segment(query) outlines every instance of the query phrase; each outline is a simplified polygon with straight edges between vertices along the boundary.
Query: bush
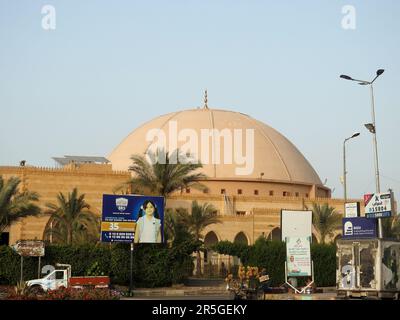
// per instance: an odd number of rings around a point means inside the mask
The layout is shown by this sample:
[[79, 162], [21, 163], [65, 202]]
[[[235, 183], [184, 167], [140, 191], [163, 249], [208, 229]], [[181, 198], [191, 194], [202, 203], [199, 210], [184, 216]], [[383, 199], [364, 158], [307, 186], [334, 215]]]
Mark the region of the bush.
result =
[[29, 292], [23, 293], [18, 293], [14, 291], [10, 290], [7, 296], [7, 300], [118, 300], [121, 298], [121, 294], [114, 290], [90, 288], [77, 289], [73, 288], [63, 288], [63, 287], [56, 290], [50, 290], [42, 294], [38, 295]]
[[336, 283], [336, 246], [333, 244], [311, 244], [311, 252], [312, 258], [314, 265], [314, 279], [317, 285], [322, 287], [327, 286], [334, 286]]
[[[285, 270], [284, 270], [286, 255], [286, 250], [285, 243], [280, 241], [270, 241], [263, 238], [259, 238], [254, 245], [248, 246], [242, 244], [232, 243], [228, 241], [223, 241], [212, 247], [214, 250], [221, 254], [226, 254], [239, 257], [243, 265], [247, 266], [250, 265], [266, 269], [270, 277], [272, 286], [281, 286], [285, 281]], [[334, 286], [336, 281], [336, 248], [334, 244], [311, 244], [311, 255], [314, 265], [314, 279], [317, 286]], [[303, 284], [304, 280], [300, 280], [299, 285]]]
[[[54, 266], [58, 263], [71, 264], [73, 276], [96, 275], [104, 274], [110, 276], [112, 284], [129, 285], [130, 279], [130, 244], [118, 243], [111, 245], [107, 244], [63, 245], [47, 245], [45, 251], [45, 255], [41, 260], [41, 266], [49, 264]], [[197, 250], [199, 243], [188, 241], [174, 245], [170, 249], [164, 244], [136, 244], [133, 254], [133, 278], [135, 287], [151, 287], [168, 286], [175, 283], [182, 283], [190, 274], [194, 264], [190, 253]], [[0, 246], [0, 284], [16, 284], [20, 277], [20, 256], [11, 248], [7, 246]], [[38, 273], [38, 258], [24, 258], [24, 280], [35, 279]]]

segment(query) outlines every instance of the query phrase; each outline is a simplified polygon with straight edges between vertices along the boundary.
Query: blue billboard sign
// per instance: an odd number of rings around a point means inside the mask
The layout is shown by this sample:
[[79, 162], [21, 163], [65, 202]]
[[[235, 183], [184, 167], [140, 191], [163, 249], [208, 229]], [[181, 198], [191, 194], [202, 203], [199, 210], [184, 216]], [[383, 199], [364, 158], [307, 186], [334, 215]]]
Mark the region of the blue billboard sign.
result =
[[377, 230], [376, 219], [370, 219], [363, 217], [357, 217], [353, 218], [343, 218], [343, 234], [342, 239], [356, 239], [377, 238]]
[[164, 236], [164, 232], [163, 228], [164, 222], [164, 197], [133, 195], [103, 195], [101, 234], [101, 242], [124, 242], [147, 243], [159, 243], [163, 242]]

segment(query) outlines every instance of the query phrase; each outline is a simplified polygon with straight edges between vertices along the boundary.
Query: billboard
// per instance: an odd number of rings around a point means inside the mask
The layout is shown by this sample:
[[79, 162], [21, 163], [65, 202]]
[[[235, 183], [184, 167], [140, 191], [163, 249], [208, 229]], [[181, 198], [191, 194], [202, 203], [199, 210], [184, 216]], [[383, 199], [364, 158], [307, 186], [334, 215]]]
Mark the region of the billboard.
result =
[[312, 271], [311, 262], [310, 241], [311, 237], [286, 237], [286, 253], [287, 255], [286, 260], [287, 274], [289, 277], [310, 276]]
[[384, 193], [364, 194], [365, 213], [365, 217], [370, 218], [375, 218], [390, 217], [392, 214], [393, 204], [392, 200], [393, 196], [392, 192], [388, 192]]
[[350, 218], [359, 217], [360, 215], [360, 203], [358, 202], [355, 202], [351, 203], [345, 203], [345, 217]]
[[20, 256], [31, 257], [43, 257], [45, 254], [45, 246], [44, 241], [38, 240], [18, 240], [12, 247]]
[[164, 232], [163, 228], [164, 222], [164, 197], [133, 195], [107, 195], [103, 195], [101, 234], [101, 242], [124, 242], [147, 243], [161, 243], [164, 239]]
[[289, 210], [281, 210], [281, 228], [282, 236], [281, 238], [284, 242], [287, 237], [310, 237], [311, 239], [312, 233], [312, 211], [308, 210], [309, 211]]
[[360, 239], [377, 238], [377, 230], [376, 219], [370, 219], [363, 217], [356, 218], [343, 218], [342, 220], [343, 228], [342, 239]]

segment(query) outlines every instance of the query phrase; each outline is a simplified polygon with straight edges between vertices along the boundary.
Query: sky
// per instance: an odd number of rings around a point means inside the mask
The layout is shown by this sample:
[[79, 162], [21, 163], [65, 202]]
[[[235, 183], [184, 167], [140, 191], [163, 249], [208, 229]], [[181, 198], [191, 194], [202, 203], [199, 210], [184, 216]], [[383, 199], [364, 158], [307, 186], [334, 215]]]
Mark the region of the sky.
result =
[[[26, 160], [28, 165], [55, 166], [52, 156], [75, 155], [107, 156], [120, 141], [139, 125], [159, 115], [202, 105], [204, 88], [208, 89], [209, 107], [243, 112], [273, 127], [294, 143], [316, 170], [323, 182], [333, 190], [333, 197], [343, 198], [342, 173], [342, 141], [358, 130], [361, 135], [347, 143], [347, 185], [349, 197], [358, 198], [375, 190], [372, 136], [363, 126], [371, 120], [370, 92], [368, 88], [339, 78], [339, 74], [347, 74], [359, 79], [372, 80], [377, 69], [385, 69], [385, 73], [374, 83], [376, 122], [382, 192], [391, 188], [400, 196], [399, 140], [400, 98], [400, 2], [395, 0], [332, 1], [185, 0], [149, 1], [0, 0], [0, 165], [18, 165], [20, 160]], [[48, 11], [41, 12], [46, 4], [55, 9], [55, 29], [49, 28]]]

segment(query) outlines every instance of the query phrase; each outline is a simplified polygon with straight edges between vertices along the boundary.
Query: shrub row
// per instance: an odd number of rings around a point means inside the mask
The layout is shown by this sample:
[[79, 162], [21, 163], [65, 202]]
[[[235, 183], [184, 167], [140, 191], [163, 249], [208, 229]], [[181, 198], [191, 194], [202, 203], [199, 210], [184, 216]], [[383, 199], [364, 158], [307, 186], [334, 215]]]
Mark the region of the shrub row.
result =
[[[70, 264], [72, 268], [72, 276], [92, 275], [95, 273], [109, 275], [113, 284], [128, 285], [130, 278], [130, 244], [119, 243], [121, 244], [73, 245], [46, 245], [45, 256], [41, 258], [41, 266], [61, 263]], [[175, 245], [170, 248], [163, 244], [156, 244], [136, 245], [133, 254], [133, 279], [135, 287], [160, 287], [183, 282], [188, 276], [193, 267], [193, 261], [191, 254], [196, 248], [196, 244], [189, 241]], [[13, 249], [7, 246], [0, 246], [0, 284], [16, 284], [20, 278], [20, 268], [21, 258]], [[23, 280], [38, 278], [38, 258], [26, 257], [23, 260]]]
[[[280, 241], [269, 241], [263, 238], [259, 238], [254, 245], [249, 246], [238, 243], [232, 243], [228, 241], [221, 241], [212, 248], [219, 253], [239, 257], [244, 265], [255, 266], [262, 268], [266, 268], [269, 275], [272, 281], [272, 286], [279, 286], [283, 284], [285, 280], [285, 270], [284, 270], [286, 255], [285, 243]], [[336, 248], [334, 244], [311, 244], [311, 255], [314, 265], [314, 278], [316, 285], [321, 287], [328, 286], [334, 286], [336, 281]], [[298, 285], [303, 284], [301, 280]]]

